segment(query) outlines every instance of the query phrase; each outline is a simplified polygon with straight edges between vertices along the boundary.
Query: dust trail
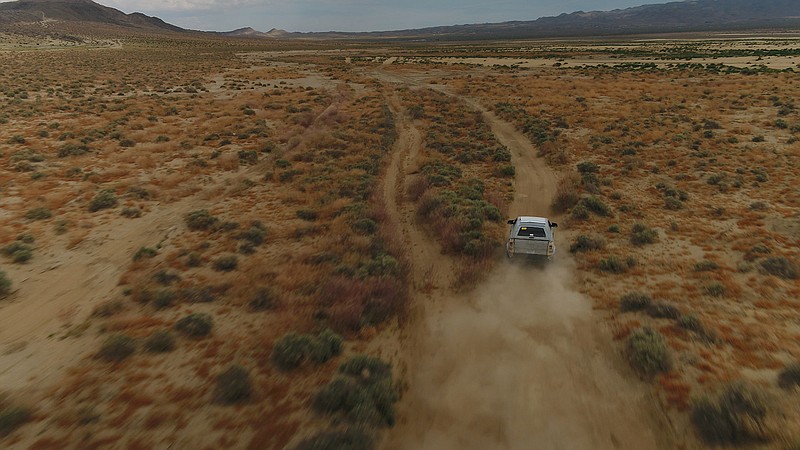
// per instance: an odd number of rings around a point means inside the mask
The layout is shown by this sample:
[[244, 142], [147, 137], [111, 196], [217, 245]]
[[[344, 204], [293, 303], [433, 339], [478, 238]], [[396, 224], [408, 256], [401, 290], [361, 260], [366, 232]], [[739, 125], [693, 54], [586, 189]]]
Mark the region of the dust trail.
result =
[[408, 412], [408, 432], [390, 448], [447, 449], [610, 449], [621, 448], [640, 449], [657, 447], [648, 418], [639, 415], [648, 409], [646, 396], [636, 390], [608, 361], [614, 358], [600, 347], [609, 338], [596, 332], [588, 299], [573, 290], [567, 283], [573, 278], [570, 260], [563, 259], [544, 268], [520, 264], [505, 264], [494, 271], [486, 282], [474, 292], [446, 300], [445, 313], [428, 315], [419, 356], [410, 379], [413, 410]]

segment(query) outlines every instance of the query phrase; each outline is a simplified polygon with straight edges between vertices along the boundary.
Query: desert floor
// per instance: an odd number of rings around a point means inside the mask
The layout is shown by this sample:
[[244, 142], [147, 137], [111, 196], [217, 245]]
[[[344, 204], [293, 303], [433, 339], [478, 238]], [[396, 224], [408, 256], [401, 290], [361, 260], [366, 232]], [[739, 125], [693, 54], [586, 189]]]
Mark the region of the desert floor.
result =
[[[711, 445], [793, 449], [800, 438], [798, 267], [800, 122], [797, 41], [790, 37], [750, 37], [581, 43], [552, 41], [426, 46], [259, 43], [234, 41], [110, 40], [79, 46], [6, 39], [0, 49], [0, 251], [0, 393], [0, 445], [10, 448], [359, 448], [577, 449], [704, 448]], [[556, 258], [550, 263], [505, 260], [506, 218], [538, 214], [559, 222]]]

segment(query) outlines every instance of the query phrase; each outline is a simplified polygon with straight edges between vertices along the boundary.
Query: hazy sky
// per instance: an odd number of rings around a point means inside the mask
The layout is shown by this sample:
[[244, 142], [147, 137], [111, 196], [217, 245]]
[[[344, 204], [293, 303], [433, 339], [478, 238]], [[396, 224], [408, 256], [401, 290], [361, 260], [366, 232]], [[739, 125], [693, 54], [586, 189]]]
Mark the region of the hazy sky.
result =
[[249, 26], [261, 31], [277, 28], [289, 31], [371, 31], [419, 28], [431, 26], [526, 20], [578, 11], [602, 11], [654, 3], [667, 3], [667, 0], [448, 0], [95, 0], [104, 5], [113, 7], [127, 13], [139, 12], [152, 16], [156, 16], [172, 24], [191, 29], [209, 31], [226, 31]]

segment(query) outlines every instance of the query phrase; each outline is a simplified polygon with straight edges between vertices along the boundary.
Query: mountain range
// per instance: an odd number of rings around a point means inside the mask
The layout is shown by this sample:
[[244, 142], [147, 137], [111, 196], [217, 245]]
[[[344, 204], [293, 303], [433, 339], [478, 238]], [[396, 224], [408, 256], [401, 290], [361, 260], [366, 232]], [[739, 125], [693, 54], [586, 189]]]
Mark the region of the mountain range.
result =
[[[268, 32], [260, 32], [249, 27], [212, 35], [239, 38], [264, 39], [354, 39], [375, 40], [398, 39], [446, 40], [467, 39], [501, 39], [638, 34], [652, 33], [777, 28], [800, 29], [800, 0], [687, 0], [661, 4], [647, 5], [610, 11], [577, 12], [527, 21], [445, 26], [409, 30], [351, 33], [337, 32], [315, 33], [294, 33], [273, 29]], [[52, 29], [54, 23], [71, 24], [70, 30], [74, 33], [76, 23], [87, 29], [98, 28], [106, 33], [132, 31], [139, 33], [198, 33], [169, 24], [158, 18], [138, 13], [127, 14], [115, 9], [98, 4], [90, 0], [20, 0], [0, 4], [0, 31], [22, 27], [29, 30], [45, 23]]]

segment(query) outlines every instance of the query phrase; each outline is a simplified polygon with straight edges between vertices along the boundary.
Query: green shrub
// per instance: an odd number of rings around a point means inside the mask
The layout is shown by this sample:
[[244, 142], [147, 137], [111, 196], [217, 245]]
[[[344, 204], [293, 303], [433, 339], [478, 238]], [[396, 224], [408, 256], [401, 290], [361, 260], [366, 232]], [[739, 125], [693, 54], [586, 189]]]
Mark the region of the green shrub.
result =
[[340, 335], [326, 329], [316, 335], [300, 334], [289, 332], [276, 341], [271, 357], [273, 362], [280, 368], [284, 370], [290, 370], [300, 366], [309, 359], [317, 364], [321, 364], [340, 354], [344, 340]]
[[624, 312], [639, 311], [644, 310], [651, 305], [652, 301], [649, 295], [637, 292], [632, 292], [622, 296], [620, 299], [620, 311]]
[[501, 166], [496, 169], [496, 175], [499, 177], [505, 177], [507, 178], [514, 177], [516, 173], [515, 167], [514, 166], [509, 164], [510, 165], [505, 165]]
[[781, 388], [786, 389], [791, 389], [795, 387], [800, 386], [800, 362], [795, 362], [788, 365], [779, 373], [778, 378], [778, 384]]
[[582, 174], [595, 173], [599, 172], [599, 168], [597, 164], [591, 162], [585, 161], [587, 162], [582, 162], [577, 164], [577, 170]]
[[579, 221], [587, 220], [590, 216], [589, 211], [584, 205], [579, 203], [572, 209], [570, 214], [572, 219]]
[[633, 225], [632, 234], [630, 239], [633, 244], [638, 246], [655, 243], [658, 237], [658, 233], [654, 230], [649, 228], [645, 225], [641, 223], [637, 223]]
[[714, 283], [704, 287], [704, 292], [708, 295], [714, 297], [720, 297], [724, 296], [726, 291], [725, 286], [720, 283]]
[[267, 310], [274, 309], [277, 305], [276, 296], [271, 289], [263, 288], [258, 290], [248, 304], [250, 309], [256, 311]]
[[89, 203], [88, 208], [90, 212], [95, 212], [104, 209], [112, 208], [117, 206], [118, 202], [117, 198], [113, 190], [109, 190], [101, 190]]
[[32, 246], [20, 241], [15, 241], [3, 247], [0, 252], [11, 259], [15, 263], [22, 263], [26, 262], [32, 258]]
[[211, 332], [213, 327], [213, 320], [208, 314], [200, 313], [193, 313], [177, 321], [174, 328], [187, 336], [196, 338], [208, 336]]
[[379, 359], [362, 355], [358, 355], [341, 365], [339, 371], [344, 375], [335, 378], [315, 396], [313, 404], [315, 409], [320, 412], [329, 414], [342, 413], [349, 422], [356, 424], [376, 426], [381, 425], [393, 425], [395, 420], [394, 411], [394, 405], [399, 398], [396, 390], [392, 384], [391, 375], [391, 366]]
[[669, 371], [671, 367], [671, 359], [662, 335], [656, 331], [649, 328], [644, 328], [634, 332], [629, 336], [626, 348], [626, 355], [632, 367], [643, 377], [651, 377], [658, 373]]
[[705, 441], [712, 444], [742, 444], [766, 438], [765, 424], [769, 409], [766, 399], [762, 392], [754, 388], [741, 383], [737, 383], [727, 386], [716, 400], [712, 400], [705, 398], [695, 401], [691, 413], [691, 421]]
[[6, 436], [23, 424], [29, 421], [31, 417], [31, 412], [27, 409], [16, 407], [4, 407], [0, 412], [0, 437]]
[[243, 403], [250, 399], [252, 388], [248, 371], [242, 367], [237, 365], [232, 365], [224, 372], [217, 376], [217, 381], [214, 396], [216, 402], [224, 404], [230, 404]]
[[629, 266], [619, 258], [615, 256], [608, 256], [610, 257], [600, 260], [598, 267], [601, 271], [619, 274], [626, 272]]
[[157, 254], [157, 250], [149, 247], [141, 247], [133, 254], [133, 261], [138, 261], [144, 258], [154, 258]]
[[212, 266], [214, 270], [222, 272], [229, 272], [235, 270], [238, 266], [238, 257], [235, 255], [225, 255], [217, 258], [213, 261]]
[[80, 145], [72, 143], [65, 144], [58, 150], [57, 155], [58, 157], [62, 158], [70, 156], [77, 156], [82, 155], [89, 152], [89, 147], [85, 145]]
[[297, 217], [303, 220], [309, 221], [313, 221], [317, 220], [318, 216], [317, 212], [309, 209], [301, 209], [296, 212]]
[[266, 235], [266, 230], [260, 222], [254, 222], [250, 228], [237, 234], [236, 239], [245, 240], [256, 246], [261, 245], [263, 242]]
[[794, 280], [798, 278], [798, 267], [796, 263], [784, 257], [771, 257], [762, 261], [760, 264], [763, 271], [771, 275], [784, 279]]
[[284, 335], [275, 342], [271, 356], [271, 361], [283, 370], [290, 370], [300, 366], [306, 359], [310, 351], [312, 344], [312, 338], [307, 335], [291, 332]]
[[679, 210], [683, 208], [683, 203], [680, 199], [673, 197], [666, 197], [665, 200], [665, 208], [669, 210]]
[[344, 340], [343, 337], [328, 329], [326, 329], [320, 333], [312, 340], [312, 344], [310, 350], [310, 359], [318, 364], [321, 364], [340, 354]]
[[207, 210], [203, 209], [204, 210], [197, 210], [189, 213], [185, 216], [184, 221], [189, 229], [195, 231], [211, 229], [217, 225], [219, 221], [219, 219], [211, 215]]
[[673, 320], [679, 319], [681, 317], [681, 313], [679, 309], [675, 306], [671, 304], [661, 302], [653, 303], [647, 307], [647, 312], [649, 316], [656, 318], [672, 319]]
[[611, 215], [611, 209], [599, 198], [595, 196], [590, 196], [582, 199], [580, 203], [588, 210], [598, 215], [607, 217]]
[[353, 230], [361, 234], [370, 235], [375, 233], [378, 229], [378, 225], [374, 220], [367, 218], [361, 218], [353, 223], [352, 226]]
[[48, 219], [52, 217], [52, 212], [48, 208], [42, 207], [38, 207], [40, 208], [35, 208], [30, 210], [26, 212], [24, 217], [29, 220], [43, 220]]
[[4, 271], [0, 270], [0, 298], [4, 297], [11, 293], [12, 286], [12, 282]]
[[157, 309], [162, 309], [167, 308], [173, 305], [176, 298], [176, 295], [174, 291], [167, 289], [163, 289], [158, 291], [155, 295], [153, 299], [153, 306]]
[[142, 213], [142, 212], [139, 208], [135, 207], [126, 207], [122, 209], [121, 214], [123, 217], [130, 218], [137, 218], [141, 217]]
[[173, 335], [167, 330], [161, 330], [154, 333], [145, 340], [144, 346], [147, 351], [153, 353], [163, 353], [172, 351], [175, 346], [175, 340]]
[[708, 260], [704, 260], [699, 262], [694, 265], [694, 271], [698, 272], [713, 271], [719, 268], [719, 266], [716, 262]]
[[102, 345], [98, 355], [101, 359], [111, 362], [119, 363], [134, 353], [135, 349], [135, 344], [132, 338], [124, 335], [113, 335], [106, 340]]
[[601, 249], [605, 248], [605, 241], [600, 237], [592, 237], [584, 235], [579, 235], [571, 245], [569, 250], [571, 253], [592, 251]]

